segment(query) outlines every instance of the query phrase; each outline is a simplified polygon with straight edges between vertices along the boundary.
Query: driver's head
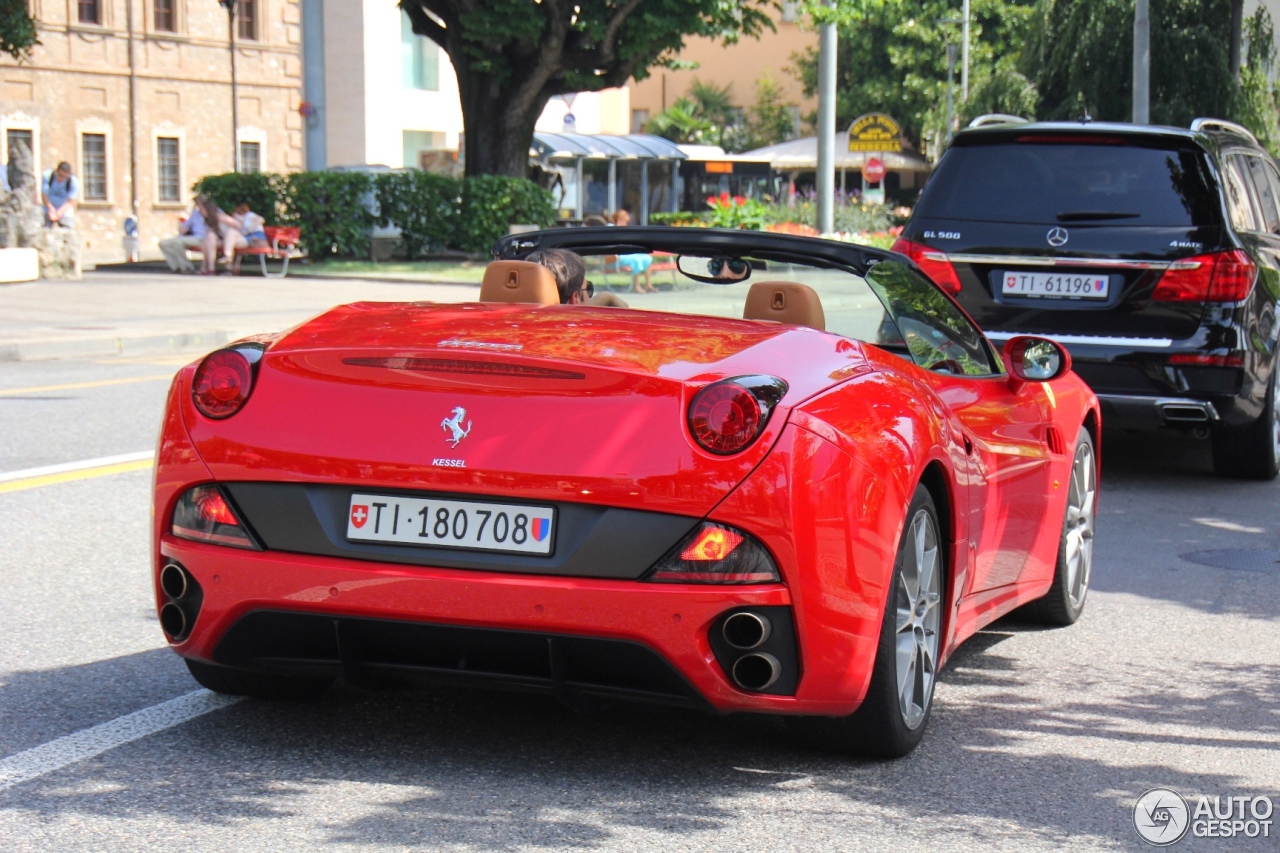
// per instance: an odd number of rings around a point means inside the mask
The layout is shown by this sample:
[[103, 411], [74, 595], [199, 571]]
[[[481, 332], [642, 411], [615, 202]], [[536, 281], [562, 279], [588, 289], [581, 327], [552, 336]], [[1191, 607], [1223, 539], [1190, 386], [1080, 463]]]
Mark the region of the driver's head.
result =
[[531, 254], [525, 259], [531, 262], [540, 264], [550, 270], [556, 280], [561, 304], [569, 304], [575, 302], [586, 302], [585, 297], [581, 294], [585, 281], [585, 265], [580, 255], [565, 249], [544, 249]]

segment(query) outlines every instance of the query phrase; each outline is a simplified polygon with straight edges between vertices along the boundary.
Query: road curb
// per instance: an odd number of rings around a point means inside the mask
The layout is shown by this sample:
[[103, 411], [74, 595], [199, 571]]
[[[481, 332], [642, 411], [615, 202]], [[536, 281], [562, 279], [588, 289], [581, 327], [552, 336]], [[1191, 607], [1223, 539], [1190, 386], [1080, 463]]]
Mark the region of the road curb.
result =
[[56, 340], [40, 340], [0, 343], [0, 363], [99, 357], [149, 355], [208, 351], [243, 336], [229, 331], [216, 330], [162, 335], [142, 335]]

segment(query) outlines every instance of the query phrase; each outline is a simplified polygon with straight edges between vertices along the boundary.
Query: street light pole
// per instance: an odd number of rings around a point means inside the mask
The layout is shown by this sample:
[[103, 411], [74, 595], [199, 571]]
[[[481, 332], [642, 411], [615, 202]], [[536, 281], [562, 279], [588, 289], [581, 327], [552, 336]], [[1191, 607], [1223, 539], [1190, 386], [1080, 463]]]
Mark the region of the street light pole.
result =
[[[835, 147], [837, 35], [835, 22], [820, 24], [819, 63], [817, 165], [817, 222], [820, 233], [826, 234], [834, 231], [834, 161]], [[829, 7], [834, 12], [835, 0], [828, 0]]]
[[963, 0], [963, 35], [962, 59], [961, 76], [962, 102], [966, 102], [969, 94], [970, 41], [970, 0]]
[[233, 172], [239, 172], [238, 123], [238, 100], [236, 62], [236, 54], [235, 5], [238, 0], [219, 0], [220, 4], [228, 11], [231, 84], [231, 96], [232, 136], [231, 134]]
[[1150, 120], [1149, 107], [1149, 56], [1150, 34], [1149, 7], [1148, 0], [1136, 0], [1133, 34], [1133, 75], [1132, 96], [1133, 102], [1132, 119], [1134, 124], [1148, 124]]
[[954, 113], [953, 102], [953, 84], [956, 48], [955, 44], [948, 42], [946, 46], [947, 64], [947, 99], [946, 122], [946, 135], [947, 145], [951, 143], [953, 135], [953, 117]]

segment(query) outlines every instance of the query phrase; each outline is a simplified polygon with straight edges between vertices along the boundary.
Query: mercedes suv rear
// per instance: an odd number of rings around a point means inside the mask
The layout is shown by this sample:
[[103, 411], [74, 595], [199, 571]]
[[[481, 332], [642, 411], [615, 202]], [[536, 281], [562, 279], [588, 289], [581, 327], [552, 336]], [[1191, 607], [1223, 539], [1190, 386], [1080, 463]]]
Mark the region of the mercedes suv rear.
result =
[[1270, 479], [1280, 471], [1280, 397], [1277, 392], [1277, 302], [1280, 298], [1280, 175], [1273, 160], [1244, 128], [1222, 121], [1201, 118], [1190, 129], [1102, 123], [1009, 123], [961, 131], [940, 161], [895, 249], [909, 257], [959, 301], [996, 342], [1024, 333], [1051, 336], [1070, 349], [1075, 369], [1101, 398], [1108, 424], [1140, 429], [1177, 428], [1211, 436], [1215, 469], [1227, 476]]

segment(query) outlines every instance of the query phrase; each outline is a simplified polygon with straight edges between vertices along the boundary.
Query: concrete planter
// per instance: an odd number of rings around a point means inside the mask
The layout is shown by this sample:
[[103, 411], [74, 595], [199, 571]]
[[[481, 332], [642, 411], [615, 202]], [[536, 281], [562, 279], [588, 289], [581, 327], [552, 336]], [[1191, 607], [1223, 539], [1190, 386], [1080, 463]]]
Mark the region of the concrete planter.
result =
[[12, 283], [32, 281], [37, 279], [40, 273], [39, 252], [33, 248], [2, 248], [0, 252], [0, 283]]

